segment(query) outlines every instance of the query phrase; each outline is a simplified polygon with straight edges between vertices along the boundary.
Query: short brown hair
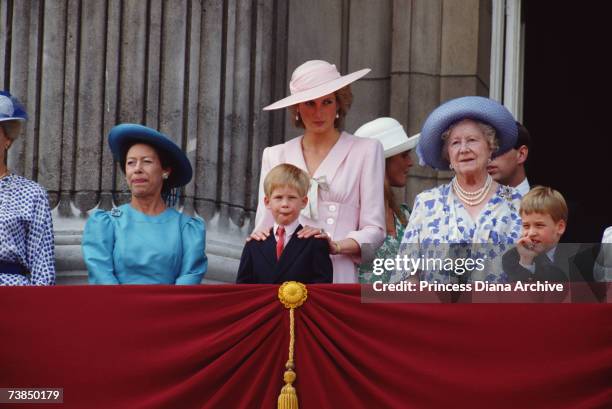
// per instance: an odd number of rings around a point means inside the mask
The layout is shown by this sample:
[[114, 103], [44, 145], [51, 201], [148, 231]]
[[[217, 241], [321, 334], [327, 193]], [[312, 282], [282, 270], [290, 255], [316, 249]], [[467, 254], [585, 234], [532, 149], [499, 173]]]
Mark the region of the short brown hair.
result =
[[293, 165], [287, 163], [283, 163], [274, 167], [269, 171], [264, 180], [264, 191], [266, 196], [270, 197], [275, 189], [288, 186], [296, 189], [301, 198], [307, 195], [310, 184], [310, 178], [304, 171]]
[[[345, 118], [353, 102], [353, 94], [350, 85], [348, 85], [334, 92], [338, 109], [338, 114], [339, 118], [336, 118], [334, 122], [334, 127], [337, 129], [343, 129]], [[305, 128], [304, 124], [301, 118], [297, 113], [297, 108], [298, 104], [288, 107], [288, 111], [290, 115], [290, 120], [293, 125], [298, 128]]]
[[537, 186], [532, 189], [522, 198], [520, 208], [520, 215], [525, 214], [538, 213], [550, 215], [554, 222], [558, 222], [560, 220], [567, 222], [568, 216], [568, 210], [566, 202], [562, 195], [556, 190], [549, 187], [541, 186]]

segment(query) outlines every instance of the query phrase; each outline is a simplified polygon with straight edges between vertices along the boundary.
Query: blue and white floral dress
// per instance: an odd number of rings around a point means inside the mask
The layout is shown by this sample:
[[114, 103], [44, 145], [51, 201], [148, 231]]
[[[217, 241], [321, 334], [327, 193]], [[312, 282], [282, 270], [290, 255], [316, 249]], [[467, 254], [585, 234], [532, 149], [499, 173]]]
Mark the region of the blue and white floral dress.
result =
[[[473, 269], [468, 281], [483, 280], [495, 283], [507, 283], [507, 276], [501, 269], [501, 257], [520, 237], [522, 224], [519, 213], [521, 194], [515, 189], [500, 185], [482, 210], [476, 223], [452, 190], [451, 184], [446, 184], [423, 192], [417, 195], [412, 213], [405, 231], [399, 254], [402, 258], [406, 256], [413, 259], [450, 259], [455, 260], [459, 258], [484, 259], [486, 264], [484, 269]], [[420, 279], [425, 281], [447, 283], [458, 279], [458, 275], [451, 270], [440, 270], [432, 261], [431, 268], [420, 269]], [[403, 269], [395, 271], [392, 281], [400, 281], [409, 278], [410, 272]]]
[[[21, 176], [10, 174], [0, 180], [0, 285], [55, 285], [54, 242], [52, 219], [47, 194], [44, 188], [32, 181]], [[10, 265], [23, 267], [23, 273], [8, 273]]]

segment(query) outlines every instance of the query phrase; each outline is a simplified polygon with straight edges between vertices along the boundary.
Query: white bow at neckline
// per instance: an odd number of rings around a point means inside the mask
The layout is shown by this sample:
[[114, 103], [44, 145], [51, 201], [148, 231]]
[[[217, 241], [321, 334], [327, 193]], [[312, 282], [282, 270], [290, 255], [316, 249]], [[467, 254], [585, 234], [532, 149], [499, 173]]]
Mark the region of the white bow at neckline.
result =
[[311, 178], [311, 181], [307, 196], [308, 198], [308, 203], [304, 209], [302, 209], [301, 214], [305, 217], [315, 220], [318, 220], [318, 198], [319, 188], [325, 191], [329, 191], [329, 185], [325, 175], [315, 178]]

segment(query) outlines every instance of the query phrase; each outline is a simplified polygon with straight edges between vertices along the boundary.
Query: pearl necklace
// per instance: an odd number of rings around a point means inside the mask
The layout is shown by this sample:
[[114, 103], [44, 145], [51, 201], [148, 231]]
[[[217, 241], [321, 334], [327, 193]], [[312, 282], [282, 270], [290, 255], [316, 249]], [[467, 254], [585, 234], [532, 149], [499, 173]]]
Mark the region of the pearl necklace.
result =
[[487, 178], [483, 187], [475, 191], [471, 192], [466, 191], [462, 189], [456, 177], [453, 178], [452, 183], [453, 188], [458, 197], [465, 203], [471, 206], [476, 206], [483, 202], [483, 201], [487, 196], [489, 192], [490, 188], [492, 184], [492, 177], [487, 174]]

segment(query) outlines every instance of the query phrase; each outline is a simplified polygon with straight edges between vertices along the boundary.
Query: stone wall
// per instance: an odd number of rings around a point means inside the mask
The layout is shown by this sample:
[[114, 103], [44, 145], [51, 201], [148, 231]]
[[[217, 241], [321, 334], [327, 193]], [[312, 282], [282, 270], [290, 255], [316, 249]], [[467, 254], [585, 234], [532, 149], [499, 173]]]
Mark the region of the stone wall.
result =
[[[259, 0], [255, 1], [171, 0], [53, 0], [0, 0], [0, 85], [25, 102], [30, 118], [24, 134], [9, 152], [9, 169], [38, 181], [48, 189], [54, 212], [59, 283], [85, 283], [86, 276], [80, 252], [80, 237], [87, 214], [97, 207], [107, 209], [130, 198], [120, 170], [114, 165], [105, 138], [111, 126], [121, 122], [143, 123], [170, 135], [188, 154], [194, 167], [194, 180], [184, 189], [181, 205], [184, 211], [201, 215], [208, 224], [207, 250], [210, 260], [208, 281], [232, 281], [244, 238], [252, 227], [256, 206], [261, 153], [266, 146], [278, 143], [299, 134], [289, 126], [286, 112], [262, 112], [261, 107], [286, 95], [288, 78], [295, 67], [309, 59], [323, 59], [335, 63], [343, 74], [368, 66], [373, 71], [353, 86], [355, 101], [345, 125], [349, 132], [377, 116], [391, 115], [403, 123], [409, 133], [417, 133], [426, 115], [443, 100], [463, 95], [488, 95], [491, 18], [491, 0]], [[450, 175], [415, 166], [404, 196], [409, 204], [419, 191], [446, 180]]]

